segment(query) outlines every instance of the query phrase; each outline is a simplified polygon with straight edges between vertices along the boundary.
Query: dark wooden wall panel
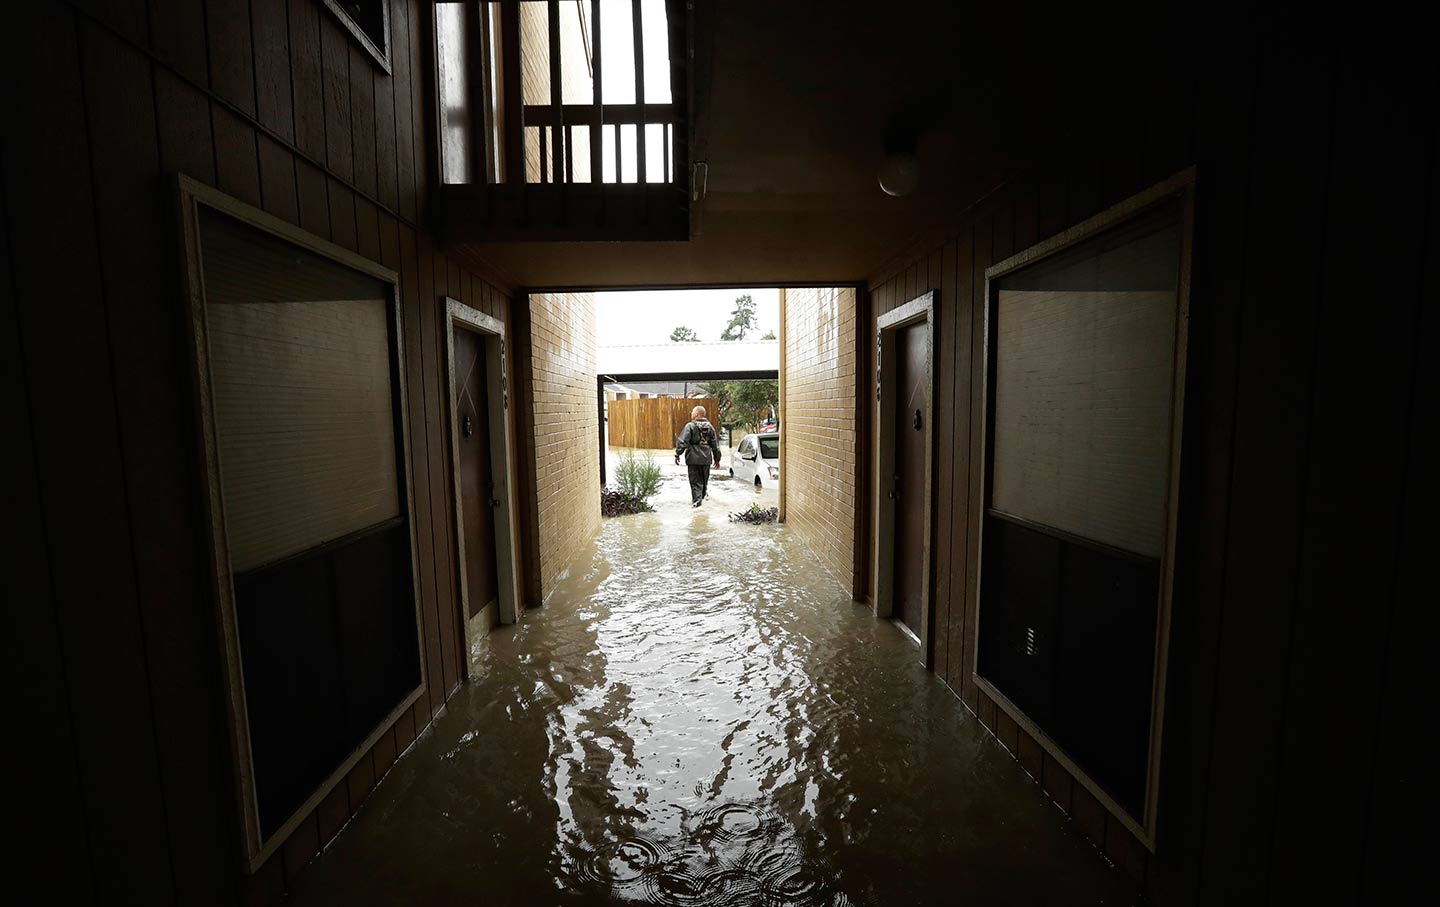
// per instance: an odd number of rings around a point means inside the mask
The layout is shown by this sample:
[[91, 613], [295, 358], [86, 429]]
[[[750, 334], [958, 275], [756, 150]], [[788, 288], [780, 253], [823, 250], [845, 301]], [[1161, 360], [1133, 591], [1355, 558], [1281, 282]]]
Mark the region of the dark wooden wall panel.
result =
[[[1429, 796], [1429, 767], [1423, 722], [1416, 719], [1433, 709], [1432, 693], [1425, 685], [1414, 682], [1413, 667], [1430, 661], [1434, 621], [1429, 567], [1433, 559], [1429, 537], [1433, 502], [1440, 498], [1431, 445], [1436, 400], [1440, 398], [1440, 361], [1433, 354], [1417, 357], [1416, 374], [1408, 395], [1409, 425], [1400, 526], [1401, 537], [1388, 613], [1383, 616], [1387, 632], [1386, 662], [1371, 778], [1374, 795], [1367, 818], [1363, 847], [1361, 899], [1364, 903], [1421, 903], [1429, 894], [1423, 884], [1435, 853], [1436, 833], [1428, 813], [1415, 807]], [[1428, 174], [1427, 250], [1414, 335], [1416, 351], [1434, 351], [1440, 341], [1440, 222], [1440, 175], [1433, 159]]]
[[321, 80], [325, 121], [326, 152], [325, 161], [327, 167], [335, 176], [348, 182], [353, 179], [355, 170], [353, 153], [352, 114], [350, 99], [350, 40], [332, 15], [321, 13], [320, 19]]
[[[47, 91], [20, 97], [22, 122], [44, 141], [5, 142], [4, 177], [18, 327], [28, 390], [39, 491], [47, 514], [41, 525], [49, 557], [62, 660], [71, 707], [90, 861], [100, 901], [174, 903], [176, 894], [142, 627], [109, 336], [110, 317], [102, 285], [76, 19], [65, 7], [41, 4], [12, 11], [11, 25], [26, 38], [13, 47], [20, 69]], [[83, 432], [76, 432], [81, 407]]]
[[253, 116], [256, 110], [255, 65], [250, 16], [250, 0], [206, 0], [205, 18], [208, 37], [211, 88], [225, 101], [244, 113]]
[[251, 124], [220, 103], [212, 103], [211, 115], [216, 159], [217, 185], [221, 190], [247, 203], [259, 207], [261, 202], [259, 163], [256, 142], [256, 131]]
[[258, 121], [284, 143], [295, 145], [294, 97], [291, 84], [289, 30], [286, 0], [250, 0], [254, 53], [256, 109]]
[[155, 68], [155, 109], [160, 112], [157, 125], [163, 173], [183, 173], [210, 184], [216, 182], [214, 135], [209, 102], [203, 91], [171, 72], [161, 68]]
[[[508, 321], [510, 292], [440, 251], [416, 220], [425, 206], [425, 32], [422, 0], [392, 0], [393, 77], [369, 60], [316, 0], [133, 0], [110, 4], [64, 1], [26, 6], [15, 15], [16, 69], [39, 88], [25, 93], [0, 157], [0, 272], [6, 341], [4, 394], [26, 418], [9, 445], [35, 494], [6, 499], [39, 528], [10, 587], [28, 606], [13, 618], [12, 669], [26, 672], [25, 724], [36, 745], [24, 776], [45, 789], [48, 808], [29, 821], [41, 851], [25, 861], [44, 872], [58, 900], [260, 904], [283, 896], [285, 885], [328, 841], [440, 709], [462, 675], [463, 638], [456, 622], [441, 330], [436, 290], [452, 290]], [[213, 626], [209, 610], [184, 313], [174, 212], [176, 172], [189, 176], [400, 271], [407, 385], [427, 695], [395, 724], [265, 866], [249, 879], [240, 874]]]
[[378, 194], [376, 144], [375, 77], [376, 67], [366, 52], [352, 42], [349, 46], [349, 62], [352, 144], [355, 172], [355, 184], [359, 190], [373, 197]]
[[[89, 856], [75, 737], [56, 615], [50, 563], [43, 532], [17, 532], [9, 544], [11, 560], [6, 581], [3, 659], [16, 710], [11, 718], [26, 731], [25, 744], [10, 748], [11, 770], [26, 782], [17, 791], [18, 813], [26, 818], [27, 833], [17, 836], [10, 859], [52, 886], [47, 893], [59, 903], [93, 903], [97, 897]], [[30, 407], [9, 257], [9, 207], [5, 202], [4, 160], [0, 160], [0, 400], [12, 426], [6, 459], [11, 479], [4, 484], [4, 508], [14, 525], [38, 527], [44, 524], [36, 450], [33, 443]]]
[[398, 211], [401, 216], [412, 221], [417, 217], [418, 205], [415, 176], [417, 151], [415, 142], [414, 97], [412, 90], [412, 67], [408, 52], [410, 28], [409, 21], [415, 5], [410, 2], [392, 4], [391, 32], [393, 45], [391, 86], [394, 104], [396, 128], [396, 150], [398, 189]]
[[264, 210], [293, 224], [300, 225], [299, 195], [296, 180], [296, 161], [294, 156], [285, 146], [263, 134], [258, 134], [257, 141], [258, 163], [262, 206]]
[[[1189, 817], [1205, 815], [1214, 708], [1213, 669], [1217, 653], [1225, 575], [1239, 332], [1238, 321], [1243, 303], [1245, 249], [1249, 234], [1247, 173], [1251, 162], [1250, 140], [1254, 116], [1255, 66], [1232, 69], [1228, 78], [1213, 86], [1195, 108], [1195, 128], [1206, 139], [1194, 152], [1204, 165], [1208, 202], [1196, 211], [1195, 259], [1218, 259], [1232, 264], [1203, 270], [1195, 276], [1192, 292], [1186, 398], [1187, 419], [1210, 428], [1208, 436], [1189, 433], [1182, 443], [1182, 461], [1189, 480], [1182, 488], [1180, 511], [1190, 515], [1176, 567], [1177, 595], [1173, 610], [1161, 798], [1167, 812]], [[1153, 861], [1146, 879], [1147, 893], [1160, 904], [1191, 904], [1196, 901], [1205, 828], [1201, 821], [1168, 823], [1165, 833], [1170, 859]], [[1161, 157], [1158, 172], [1175, 172], [1183, 160]], [[1191, 135], [1188, 122], [1167, 132]]]
[[288, 7], [288, 36], [290, 55], [289, 77], [291, 86], [296, 148], [316, 163], [325, 161], [326, 145], [325, 95], [321, 61], [320, 32], [320, 10], [315, 3], [289, 2]]
[[[949, 377], [954, 371], [956, 309], [955, 288], [955, 266], [956, 244], [952, 239], [939, 250], [939, 272], [932, 276], [932, 284], [937, 291], [937, 308], [941, 314], [935, 318], [931, 382], [932, 416], [934, 423], [931, 427], [933, 469], [935, 476], [933, 493], [937, 511], [947, 510], [952, 496], [951, 488], [953, 457], [946, 455], [954, 446], [954, 406], [953, 387]], [[933, 617], [930, 629], [933, 640], [933, 671], [942, 678], [948, 675], [950, 610], [952, 598], [951, 559], [938, 554], [951, 551], [952, 520], [942, 518], [934, 521], [933, 558]]]
[[952, 401], [952, 476], [948, 503], [951, 524], [949, 621], [946, 631], [948, 662], [945, 680], [954, 692], [964, 698], [969, 676], [970, 654], [968, 650], [967, 624], [969, 541], [968, 503], [970, 499], [971, 395], [972, 340], [974, 295], [973, 286], [973, 228], [966, 223], [956, 239], [953, 320], [954, 352], [946, 376]]
[[1205, 875], [1202, 891], [1208, 903], [1253, 898], [1263, 893], [1274, 809], [1274, 787], [1279, 767], [1277, 715], [1284, 706], [1284, 677], [1298, 558], [1296, 531], [1299, 522], [1308, 435], [1313, 353], [1327, 157], [1316, 154], [1296, 160], [1295, 149], [1330, 147], [1329, 96], [1312, 85], [1316, 73], [1328, 68], [1326, 61], [1275, 53], [1267, 57], [1260, 73], [1255, 104], [1256, 142], [1250, 173], [1273, 187], [1264, 197], [1250, 202], [1240, 333], [1244, 353], [1237, 381], [1231, 487], [1218, 658], [1224, 663], [1251, 665], [1248, 671], [1221, 672], [1217, 682], [1205, 848], [1220, 868]]
[[[937, 388], [938, 436], [949, 452], [948, 526], [936, 526], [935, 663], [947, 683], [1096, 846], [1161, 905], [1244, 904], [1294, 899], [1348, 904], [1416, 900], [1435, 835], [1414, 805], [1425, 782], [1415, 716], [1425, 711], [1416, 677], [1425, 659], [1419, 618], [1421, 499], [1433, 499], [1431, 471], [1418, 467], [1421, 409], [1433, 410], [1436, 137], [1433, 118], [1416, 115], [1415, 101], [1435, 88], [1436, 66], [1428, 57], [1352, 58], [1333, 45], [1259, 31], [1235, 40], [1223, 65], [1143, 86], [1117, 112], [1037, 159], [958, 219], [954, 237], [899, 259], [869, 282], [876, 314], [912, 297], [954, 249], [955, 286], [937, 307], [938, 365], [949, 373]], [[1157, 853], [1152, 854], [970, 681], [975, 614], [973, 545], [981, 492], [974, 440], [980, 428], [985, 268], [1191, 165], [1196, 165], [1196, 207], [1181, 501]], [[867, 318], [860, 353], [874, 344], [875, 320]]]
[[223, 729], [205, 687], [191, 681], [213, 670], [213, 660], [190, 642], [214, 633], [206, 613], [192, 604], [203, 599], [204, 553], [197, 541], [205, 534], [188, 492], [200, 483], [191, 458], [181, 313], [172, 305], [175, 274], [166, 264], [172, 216], [157, 140], [151, 68], [144, 56], [108, 33], [82, 22], [81, 45], [104, 294], [111, 315], [109, 328], [119, 426], [144, 637], [177, 892], [181, 902], [210, 901], [222, 896], [226, 865], [232, 862], [233, 839], [225, 831], [230, 814], [222, 799], [191, 796], [193, 790], [224, 790], [229, 778], [221, 768]]
[[[1298, 584], [1281, 744], [1271, 890], [1297, 900], [1319, 902], [1336, 890], [1359, 891], [1360, 865], [1372, 782], [1368, 769], [1373, 758], [1388, 632], [1383, 607], [1372, 610], [1360, 603], [1388, 600], [1398, 547], [1410, 415], [1407, 391], [1413, 383], [1416, 352], [1412, 338], [1416, 322], [1428, 197], [1424, 191], [1377, 192], [1369, 176], [1383, 172], [1402, 186], [1425, 187], [1434, 150], [1434, 119], [1417, 117], [1393, 84], [1433, 86], [1428, 74], [1400, 66], [1375, 72], [1372, 62], [1342, 52], [1333, 114], [1335, 123], [1326, 197], [1324, 252], [1314, 354], [1315, 365]], [[1332, 723], [1334, 714], [1351, 716], [1351, 733], [1335, 735]], [[1327, 822], [1316, 822], [1321, 802]]]

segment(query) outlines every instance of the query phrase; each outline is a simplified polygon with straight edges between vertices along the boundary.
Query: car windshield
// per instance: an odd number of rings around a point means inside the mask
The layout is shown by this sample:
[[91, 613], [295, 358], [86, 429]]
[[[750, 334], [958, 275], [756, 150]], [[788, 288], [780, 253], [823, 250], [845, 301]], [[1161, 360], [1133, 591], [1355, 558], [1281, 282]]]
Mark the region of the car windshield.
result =
[[759, 438], [761, 458], [772, 460], [778, 459], [779, 455], [779, 437]]

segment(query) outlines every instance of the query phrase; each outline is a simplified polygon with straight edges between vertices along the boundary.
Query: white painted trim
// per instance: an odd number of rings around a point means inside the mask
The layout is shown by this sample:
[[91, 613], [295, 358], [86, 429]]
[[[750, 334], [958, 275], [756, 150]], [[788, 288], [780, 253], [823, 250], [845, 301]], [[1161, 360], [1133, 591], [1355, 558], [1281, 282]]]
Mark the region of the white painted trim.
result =
[[500, 504], [495, 510], [495, 538], [498, 594], [496, 602], [498, 623], [515, 624], [521, 609], [519, 549], [515, 537], [515, 528], [518, 524], [517, 477], [515, 469], [515, 440], [510, 408], [507, 368], [506, 329], [502, 321], [450, 297], [443, 297], [447, 386], [446, 397], [449, 410], [451, 459], [452, 463], [450, 503], [454, 518], [459, 588], [457, 620], [466, 637], [466, 669], [468, 677], [468, 651], [477, 622], [468, 620], [468, 594], [464, 546], [464, 528], [459, 465], [459, 443], [454, 416], [456, 409], [454, 335], [457, 325], [484, 337], [487, 368], [486, 390], [489, 400], [489, 435], [494, 493]]

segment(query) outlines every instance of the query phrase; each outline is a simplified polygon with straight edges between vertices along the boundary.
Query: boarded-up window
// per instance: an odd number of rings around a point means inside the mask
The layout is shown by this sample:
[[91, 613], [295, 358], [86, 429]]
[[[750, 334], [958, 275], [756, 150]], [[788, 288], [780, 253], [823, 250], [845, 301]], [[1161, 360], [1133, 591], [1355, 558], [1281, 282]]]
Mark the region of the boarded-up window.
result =
[[202, 241], [213, 401], [232, 569], [243, 572], [400, 516], [390, 355], [388, 285], [219, 215], [202, 210]]
[[386, 720], [412, 704], [422, 685], [410, 526], [404, 473], [402, 369], [393, 284], [279, 236], [200, 203], [195, 208], [198, 261], [192, 262], [204, 294], [197, 334], [203, 416], [214, 457], [207, 461], [219, 564], [228, 565], [230, 585], [219, 590], [236, 730], [236, 776], [241, 779], [247, 855], [253, 869], [272, 846], [326, 794], [385, 727]]
[[982, 533], [977, 673], [1015, 706], [1095, 784], [1138, 824], [1148, 822], [1154, 767], [1156, 673], [1167, 588], [1179, 374], [1183, 374], [1181, 300], [1183, 204], [1178, 198], [995, 279], [991, 286], [990, 486]]
[[992, 508], [1012, 516], [1147, 557], [1160, 558], [1165, 540], [1175, 356], [1179, 236], [1176, 211], [1168, 209], [1112, 234], [1103, 235], [1066, 254], [1001, 279], [997, 284]]

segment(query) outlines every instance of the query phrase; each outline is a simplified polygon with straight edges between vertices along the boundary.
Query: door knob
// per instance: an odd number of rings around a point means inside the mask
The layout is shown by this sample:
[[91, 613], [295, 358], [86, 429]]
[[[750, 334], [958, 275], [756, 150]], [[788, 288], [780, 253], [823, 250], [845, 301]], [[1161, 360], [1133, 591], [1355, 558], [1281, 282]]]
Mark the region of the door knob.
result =
[[464, 416], [462, 422], [462, 434], [464, 438], [470, 438], [473, 434], [473, 428], [471, 415], [467, 413]]
[[922, 428], [922, 415], [920, 409], [916, 409], [913, 418], [913, 428], [918, 431]]

